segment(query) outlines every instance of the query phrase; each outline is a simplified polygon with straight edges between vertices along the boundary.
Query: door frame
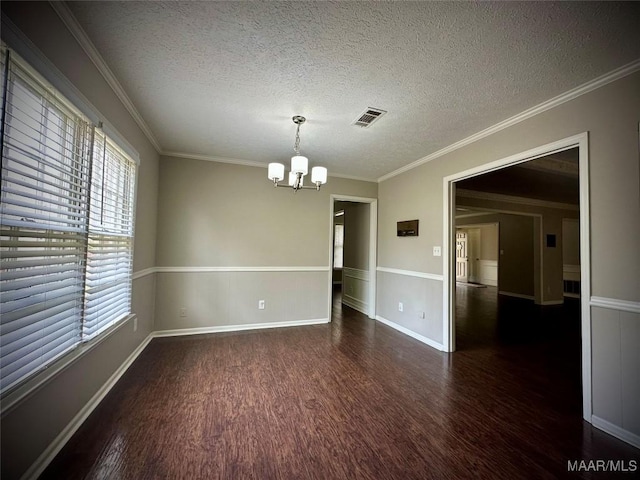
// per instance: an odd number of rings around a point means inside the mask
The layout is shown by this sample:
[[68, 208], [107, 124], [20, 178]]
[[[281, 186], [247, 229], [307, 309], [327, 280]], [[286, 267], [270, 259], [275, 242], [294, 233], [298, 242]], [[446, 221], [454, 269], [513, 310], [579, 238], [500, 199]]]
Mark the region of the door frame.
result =
[[368, 257], [369, 261], [368, 278], [369, 285], [368, 292], [368, 299], [369, 301], [367, 314], [369, 318], [375, 319], [376, 313], [376, 279], [377, 257], [377, 198], [361, 197], [336, 194], [331, 194], [329, 200], [330, 200], [329, 219], [330, 223], [329, 234], [329, 269], [328, 292], [328, 316], [331, 322], [333, 287], [332, 281], [333, 269], [334, 226], [334, 206], [336, 201], [344, 201], [369, 204], [370, 219], [369, 238], [369, 253]]
[[590, 242], [589, 179], [588, 132], [579, 134], [544, 145], [444, 177], [443, 183], [443, 346], [445, 351], [450, 352], [455, 351], [455, 255], [451, 254], [455, 247], [455, 182], [555, 153], [577, 147], [579, 151], [579, 194], [581, 289], [581, 333], [583, 418], [591, 424], [592, 410], [591, 319], [589, 302], [591, 290], [590, 271]]

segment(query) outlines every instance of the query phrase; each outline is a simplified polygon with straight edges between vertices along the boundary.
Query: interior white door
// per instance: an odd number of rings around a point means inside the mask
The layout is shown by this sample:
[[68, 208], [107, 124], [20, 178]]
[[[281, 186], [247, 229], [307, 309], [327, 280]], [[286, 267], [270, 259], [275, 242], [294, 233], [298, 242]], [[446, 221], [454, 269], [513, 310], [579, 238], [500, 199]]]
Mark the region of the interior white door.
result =
[[462, 231], [456, 231], [456, 281], [464, 282], [468, 282], [468, 250], [467, 233]]
[[469, 260], [467, 265], [468, 269], [468, 277], [470, 282], [476, 283], [480, 283], [479, 261], [480, 254], [481, 230], [477, 228], [467, 230], [467, 255]]

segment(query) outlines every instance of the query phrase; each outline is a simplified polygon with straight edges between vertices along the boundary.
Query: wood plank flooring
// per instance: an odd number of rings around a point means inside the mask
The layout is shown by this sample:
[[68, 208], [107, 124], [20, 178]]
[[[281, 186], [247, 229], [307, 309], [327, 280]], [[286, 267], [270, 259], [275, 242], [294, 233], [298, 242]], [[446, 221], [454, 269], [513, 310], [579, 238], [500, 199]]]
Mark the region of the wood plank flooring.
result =
[[[446, 355], [334, 301], [332, 324], [184, 337], [154, 339], [40, 477], [44, 479], [305, 479], [610, 478], [606, 475], [567, 473], [567, 460], [640, 460], [640, 452], [580, 420], [579, 359], [571, 359], [575, 351], [556, 368], [553, 357], [566, 355], [536, 327], [534, 319], [545, 317], [519, 304], [497, 302], [495, 290], [477, 289], [458, 295], [458, 352]], [[548, 321], [569, 339], [573, 327]], [[567, 314], [558, 309], [557, 323]]]

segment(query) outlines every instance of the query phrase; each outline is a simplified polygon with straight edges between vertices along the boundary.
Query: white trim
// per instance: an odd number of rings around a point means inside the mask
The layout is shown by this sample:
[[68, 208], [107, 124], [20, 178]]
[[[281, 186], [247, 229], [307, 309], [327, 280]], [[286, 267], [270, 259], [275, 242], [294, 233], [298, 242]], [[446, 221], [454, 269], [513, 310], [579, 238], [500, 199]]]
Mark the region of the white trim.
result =
[[443, 281], [443, 276], [441, 275], [422, 272], [406, 270], [384, 267], [377, 267], [377, 271], [394, 274], [414, 277], [428, 279], [438, 281]]
[[580, 222], [580, 247], [581, 285], [581, 304], [582, 366], [583, 401], [583, 418], [591, 423], [592, 411], [592, 370], [591, 309], [589, 303], [591, 295], [591, 253], [590, 242], [591, 238], [590, 215], [590, 192], [589, 153], [588, 134], [584, 133], [579, 136], [577, 144], [579, 148], [579, 174], [580, 208], [579, 216]]
[[239, 331], [254, 330], [274, 328], [292, 327], [313, 325], [329, 323], [330, 318], [323, 318], [319, 319], [314, 319], [290, 321], [250, 324], [230, 325], [207, 327], [183, 329], [178, 329], [155, 331], [153, 334], [155, 338], [165, 337], [182, 336]]
[[[443, 307], [443, 345], [446, 351], [455, 351], [455, 329], [453, 328], [455, 315], [455, 288], [450, 275], [455, 271], [454, 259], [450, 253], [450, 245], [453, 245], [455, 225], [455, 182], [481, 174], [575, 147], [579, 147], [580, 221], [581, 282], [581, 311], [583, 410], [583, 418], [590, 423], [592, 412], [591, 318], [589, 298], [591, 286], [590, 277], [590, 227], [588, 133], [585, 132], [522, 152], [444, 177], [443, 182]], [[640, 59], [608, 75], [591, 83], [600, 86], [640, 69]], [[581, 92], [576, 92], [574, 97], [589, 90], [584, 85]]]
[[589, 304], [593, 307], [598, 307], [623, 311], [634, 313], [640, 313], [640, 302], [629, 301], [610, 298], [605, 297], [591, 296]]
[[64, 2], [50, 1], [50, 5], [85, 52], [108, 84], [158, 153], [162, 150], [158, 141], [152, 131], [138, 111], [122, 86], [94, 45], [69, 8]]
[[214, 267], [200, 267], [174, 266], [172, 267], [155, 267], [155, 272], [160, 273], [196, 273], [219, 272], [321, 272], [326, 272], [330, 271], [330, 266], [242, 266]]
[[185, 159], [220, 163], [263, 168], [268, 168], [268, 165], [260, 162], [241, 159], [214, 156], [202, 154], [196, 154], [163, 150], [159, 153], [163, 156], [173, 157]]
[[525, 299], [534, 301], [535, 297], [532, 295], [528, 295], [516, 293], [505, 291], [498, 291], [498, 294], [501, 295], [517, 298]]
[[468, 189], [456, 189], [456, 195], [457, 197], [478, 199], [503, 202], [521, 205], [537, 206], [538, 207], [575, 211], [579, 211], [579, 206], [572, 204], [548, 201], [509, 195], [487, 192], [467, 190]]
[[132, 277], [133, 281], [134, 280], [156, 273], [157, 271], [155, 267], [152, 267], [133, 272]]
[[364, 270], [348, 267], [343, 267], [342, 271], [344, 276], [361, 280], [369, 282], [370, 274], [368, 270]]
[[[375, 318], [376, 308], [376, 297], [377, 293], [376, 289], [377, 281], [376, 276], [374, 273], [377, 263], [377, 229], [378, 215], [377, 208], [378, 202], [376, 198], [352, 196], [336, 194], [330, 194], [329, 199], [330, 203], [329, 208], [329, 269], [333, 264], [334, 230], [335, 225], [334, 220], [334, 207], [336, 201], [345, 201], [369, 204], [370, 221], [369, 238], [369, 249], [368, 256], [369, 270], [368, 275], [369, 279], [368, 294], [368, 310], [366, 313], [369, 318]], [[333, 289], [331, 275], [328, 281], [328, 315], [332, 311]]]
[[398, 169], [378, 178], [378, 183], [398, 175], [470, 144], [535, 116], [560, 105], [634, 73], [640, 69], [640, 59], [634, 61], [553, 98], [539, 104], [518, 114], [464, 139], [426, 156]]
[[[160, 150], [159, 153], [163, 156], [186, 159], [212, 162], [228, 164], [262, 168], [268, 168], [268, 164], [260, 162], [248, 160], [202, 154], [197, 154], [181, 152]], [[337, 174], [329, 172], [328, 176], [331, 177], [348, 179], [375, 183], [377, 179], [347, 175]]]
[[638, 448], [640, 448], [640, 436], [622, 428], [595, 415], [591, 416], [591, 422], [593, 426], [605, 432]]
[[380, 316], [376, 316], [375, 319], [380, 322], [390, 327], [415, 339], [431, 347], [440, 351], [445, 351], [443, 345], [439, 343], [402, 326], [385, 318]]
[[368, 304], [361, 300], [346, 294], [343, 291], [342, 298], [342, 303], [368, 316]]
[[94, 395], [83, 407], [48, 446], [23, 475], [21, 479], [37, 479], [60, 451], [98, 405], [111, 390], [126, 371], [132, 364], [153, 338], [153, 334], [149, 334], [138, 346]]

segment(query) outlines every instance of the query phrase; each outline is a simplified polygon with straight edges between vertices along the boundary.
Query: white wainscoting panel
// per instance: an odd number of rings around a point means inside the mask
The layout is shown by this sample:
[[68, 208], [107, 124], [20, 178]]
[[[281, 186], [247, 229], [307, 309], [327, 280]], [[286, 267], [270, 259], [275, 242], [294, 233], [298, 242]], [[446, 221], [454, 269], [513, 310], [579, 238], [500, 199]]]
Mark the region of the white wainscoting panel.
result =
[[357, 310], [362, 313], [368, 314], [369, 310], [369, 286], [370, 276], [369, 271], [344, 266], [343, 269], [342, 292], [342, 302], [346, 305]]
[[494, 286], [498, 286], [498, 261], [492, 260], [484, 260], [482, 259], [478, 261], [479, 269], [480, 283], [485, 285]]

